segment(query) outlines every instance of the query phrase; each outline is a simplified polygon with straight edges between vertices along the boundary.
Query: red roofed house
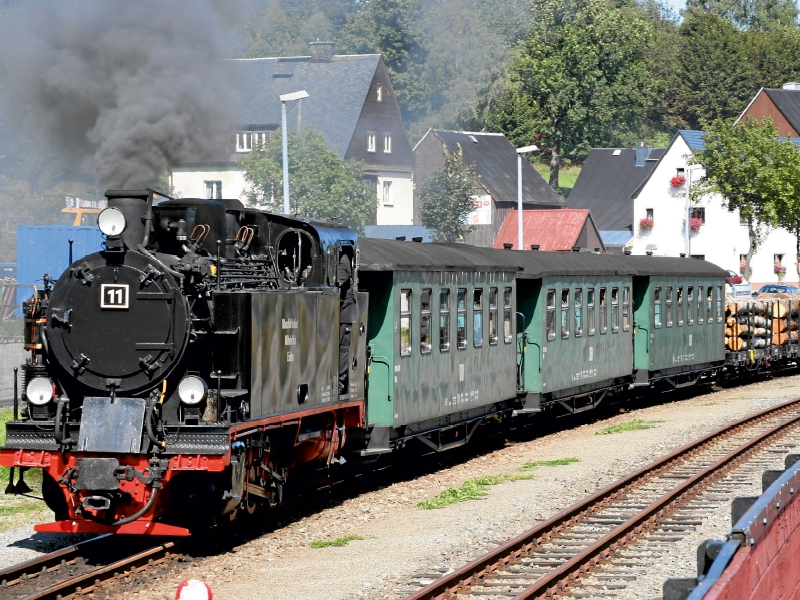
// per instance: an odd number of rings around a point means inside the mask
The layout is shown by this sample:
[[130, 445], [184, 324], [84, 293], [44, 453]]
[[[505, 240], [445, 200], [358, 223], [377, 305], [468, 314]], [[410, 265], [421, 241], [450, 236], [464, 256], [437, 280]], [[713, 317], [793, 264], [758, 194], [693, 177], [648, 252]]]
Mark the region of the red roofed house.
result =
[[[588, 209], [556, 209], [552, 210], [523, 210], [523, 242], [526, 250], [537, 244], [540, 251], [571, 251], [576, 247], [593, 251], [605, 252], [606, 250], [595, 222]], [[517, 249], [518, 235], [518, 212], [514, 208], [508, 214], [495, 240], [493, 248], [503, 249], [505, 244], [512, 244], [512, 249]]]

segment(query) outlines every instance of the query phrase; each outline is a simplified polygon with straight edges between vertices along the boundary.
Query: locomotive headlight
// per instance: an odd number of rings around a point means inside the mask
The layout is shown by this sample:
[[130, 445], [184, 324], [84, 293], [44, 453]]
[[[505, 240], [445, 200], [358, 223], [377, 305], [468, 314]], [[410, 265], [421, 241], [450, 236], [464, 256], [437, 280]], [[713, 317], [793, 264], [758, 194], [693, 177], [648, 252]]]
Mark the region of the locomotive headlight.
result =
[[182, 380], [178, 386], [178, 393], [181, 401], [187, 405], [196, 405], [203, 401], [207, 395], [208, 387], [205, 381], [201, 378], [193, 375], [189, 375]]
[[98, 226], [102, 233], [108, 236], [120, 236], [126, 228], [126, 220], [124, 215], [119, 209], [112, 207], [108, 207], [99, 213], [97, 220]]
[[51, 381], [44, 377], [34, 377], [28, 384], [26, 388], [26, 395], [29, 401], [33, 404], [39, 406], [47, 404], [53, 397], [53, 386]]

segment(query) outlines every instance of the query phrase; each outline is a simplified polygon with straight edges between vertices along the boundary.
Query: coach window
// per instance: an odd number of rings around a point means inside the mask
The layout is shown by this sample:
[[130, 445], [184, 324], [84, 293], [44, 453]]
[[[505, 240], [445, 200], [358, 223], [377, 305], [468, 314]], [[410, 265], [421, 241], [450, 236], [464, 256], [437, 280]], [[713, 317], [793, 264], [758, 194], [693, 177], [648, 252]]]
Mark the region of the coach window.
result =
[[713, 287], [708, 285], [707, 292], [707, 323], [713, 323], [712, 302], [713, 304]]
[[574, 302], [574, 331], [575, 337], [581, 337], [583, 333], [583, 325], [582, 320], [583, 316], [582, 311], [582, 288], [575, 289]]
[[673, 323], [673, 309], [672, 305], [673, 301], [673, 290], [672, 286], [667, 286], [665, 293], [665, 315], [666, 327], [672, 327]]
[[561, 336], [563, 340], [569, 338], [569, 313], [570, 291], [568, 288], [563, 288], [561, 296]]
[[431, 341], [431, 289], [423, 289], [420, 294], [420, 350], [421, 354], [429, 354], [432, 348]]
[[661, 328], [661, 287], [654, 287], [654, 324], [655, 328]]
[[622, 311], [623, 331], [629, 331], [630, 327], [630, 287], [626, 286], [623, 289], [623, 300]]
[[684, 319], [684, 315], [683, 308], [684, 310], [683, 297], [683, 287], [679, 286], [677, 289], [676, 302], [677, 322], [678, 327], [683, 326]]
[[504, 343], [509, 344], [513, 341], [512, 324], [512, 290], [510, 287], [506, 287], [504, 291], [504, 298], [503, 302], [504, 306]]
[[723, 322], [722, 299], [722, 287], [717, 285], [716, 291], [717, 289], [716, 296], [716, 314], [717, 322]]
[[450, 320], [449, 299], [450, 289], [440, 289], [439, 312], [439, 326], [440, 348], [440, 352], [448, 352], [450, 348], [449, 336], [450, 330]]
[[697, 314], [697, 325], [702, 325], [704, 321], [704, 309], [703, 305], [704, 297], [704, 291], [703, 286], [698, 286], [696, 294]]
[[693, 325], [694, 321], [694, 311], [693, 296], [694, 286], [688, 286], [687, 289], [686, 302], [687, 300], [687, 325]]
[[612, 333], [618, 332], [619, 328], [619, 288], [613, 287], [611, 295], [611, 321]]
[[411, 352], [411, 290], [401, 290], [400, 301], [400, 352], [401, 356], [409, 356]]
[[595, 288], [587, 288], [587, 334], [592, 337], [595, 333]]
[[483, 342], [483, 335], [482, 320], [483, 314], [482, 310], [483, 304], [483, 288], [476, 288], [473, 292], [473, 343], [474, 347], [481, 347]]
[[607, 307], [606, 288], [601, 286], [599, 293], [599, 329], [601, 334], [605, 334], [607, 331]]
[[489, 307], [489, 341], [490, 345], [497, 345], [498, 341], [498, 308], [497, 304], [498, 298], [498, 289], [495, 287], [490, 288]]
[[546, 319], [546, 327], [547, 339], [551, 340], [555, 339], [555, 290], [550, 288], [547, 292]]
[[464, 288], [459, 288], [457, 296], [457, 346], [459, 350], [466, 349], [467, 345], [466, 316], [466, 294], [467, 290]]

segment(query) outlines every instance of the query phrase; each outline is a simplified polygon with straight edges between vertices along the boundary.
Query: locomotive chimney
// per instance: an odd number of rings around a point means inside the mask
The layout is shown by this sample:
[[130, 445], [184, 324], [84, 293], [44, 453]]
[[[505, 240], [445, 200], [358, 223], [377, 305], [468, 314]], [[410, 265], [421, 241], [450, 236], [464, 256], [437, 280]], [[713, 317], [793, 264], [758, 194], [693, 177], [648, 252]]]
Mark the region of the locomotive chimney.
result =
[[122, 212], [126, 219], [127, 224], [123, 238], [127, 247], [133, 249], [140, 244], [146, 245], [149, 240], [149, 231], [152, 218], [152, 192], [148, 190], [109, 190], [104, 194], [108, 200], [108, 206], [116, 208]]

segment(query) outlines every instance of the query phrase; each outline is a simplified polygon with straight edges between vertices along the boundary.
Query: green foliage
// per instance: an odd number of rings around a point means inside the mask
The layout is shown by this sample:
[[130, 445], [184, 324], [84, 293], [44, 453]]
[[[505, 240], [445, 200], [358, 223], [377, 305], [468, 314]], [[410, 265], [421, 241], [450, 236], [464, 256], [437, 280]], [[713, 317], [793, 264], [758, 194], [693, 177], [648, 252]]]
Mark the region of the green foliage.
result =
[[751, 30], [765, 30], [788, 26], [797, 25], [798, 9], [794, 0], [687, 0], [687, 12], [695, 14], [701, 13], [713, 15], [728, 20], [739, 28]]
[[578, 158], [585, 156], [592, 146], [605, 145], [625, 132], [634, 131], [643, 124], [645, 111], [658, 91], [649, 75], [646, 57], [654, 40], [654, 28], [641, 6], [634, 3], [615, 3], [610, 0], [534, 0], [534, 10], [537, 18], [526, 40], [518, 46], [506, 95], [492, 119], [492, 125], [508, 133], [514, 143], [519, 145], [533, 141], [546, 149], [550, 157], [550, 185], [557, 190], [561, 157]]
[[486, 488], [508, 481], [529, 480], [533, 477], [529, 475], [505, 474], [501, 475], [488, 475], [475, 478], [468, 480], [459, 488], [449, 488], [441, 492], [434, 497], [417, 504], [417, 508], [428, 510], [443, 508], [453, 504], [469, 500], [478, 500], [484, 498], [487, 494]]
[[575, 457], [567, 457], [569, 458], [556, 459], [552, 460], [532, 461], [527, 462], [518, 470], [532, 470], [538, 467], [543, 466], [549, 467], [566, 466], [573, 463], [580, 462], [580, 459]]
[[442, 147], [447, 161], [444, 166], [436, 171], [432, 175], [422, 186], [419, 193], [421, 223], [430, 231], [437, 242], [454, 243], [462, 241], [464, 235], [471, 230], [466, 224], [468, 216], [475, 208], [473, 197], [477, 179], [474, 167], [463, 165], [463, 153], [459, 144], [459, 151], [456, 155], [448, 151], [446, 146]]
[[750, 247], [746, 256], [745, 277], [751, 279], [750, 260], [761, 244], [769, 228], [782, 224], [796, 231], [800, 218], [800, 156], [791, 142], [778, 140], [779, 133], [769, 118], [762, 121], [747, 120], [732, 128], [729, 122], [718, 120], [706, 127], [705, 151], [695, 153], [693, 161], [705, 167], [705, 176], [692, 190], [693, 197], [716, 192], [722, 196], [723, 206], [731, 210], [738, 210], [741, 217], [747, 221]]
[[[335, 152], [327, 149], [324, 136], [308, 126], [301, 137], [289, 132], [288, 139], [290, 197], [291, 210], [293, 214], [345, 223], [359, 232], [376, 209], [377, 201], [374, 192], [363, 180], [363, 166], [361, 162], [340, 159]], [[241, 159], [240, 166], [244, 170], [248, 188], [247, 194], [250, 204], [279, 213], [283, 212], [282, 156], [281, 133], [279, 129], [269, 140], [263, 148], [256, 148]]]
[[347, 545], [351, 541], [364, 540], [364, 537], [357, 535], [347, 535], [331, 541], [321, 541], [319, 540], [310, 542], [310, 548], [317, 549], [328, 547], [342, 547]]
[[629, 431], [634, 431], [654, 428], [658, 424], [666, 421], [660, 420], [647, 421], [642, 419], [633, 419], [633, 420], [618, 424], [609, 426], [600, 430], [596, 431], [596, 435], [607, 435]]

